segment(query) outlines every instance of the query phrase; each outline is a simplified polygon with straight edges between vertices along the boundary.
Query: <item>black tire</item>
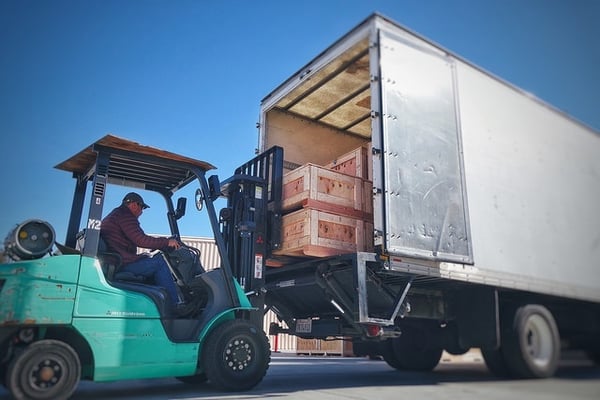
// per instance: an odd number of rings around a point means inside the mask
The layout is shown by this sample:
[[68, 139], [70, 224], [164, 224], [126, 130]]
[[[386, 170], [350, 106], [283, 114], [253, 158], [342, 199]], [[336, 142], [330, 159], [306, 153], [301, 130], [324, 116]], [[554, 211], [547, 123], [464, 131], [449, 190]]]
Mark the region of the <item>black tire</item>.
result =
[[268, 339], [262, 329], [245, 320], [229, 320], [216, 327], [209, 335], [202, 347], [202, 364], [209, 382], [219, 389], [229, 391], [241, 391], [250, 389], [255, 386], [263, 379], [269, 366], [270, 358], [270, 351]]
[[596, 349], [588, 349], [586, 352], [587, 355], [589, 359], [597, 365], [600, 365], [600, 351]]
[[481, 348], [481, 353], [487, 367], [492, 374], [500, 378], [507, 378], [511, 376], [510, 371], [504, 358], [503, 352], [500, 348], [496, 349], [489, 349]]
[[12, 359], [8, 367], [5, 385], [15, 399], [44, 400], [61, 400], [68, 399], [76, 389], [81, 376], [81, 365], [77, 354], [72, 347], [63, 342], [55, 340], [43, 340], [32, 343], [23, 349], [18, 351]]
[[412, 326], [402, 327], [402, 332], [401, 336], [390, 340], [391, 348], [384, 357], [384, 360], [391, 366], [397, 369], [417, 371], [431, 371], [437, 366], [441, 357], [443, 350], [437, 341], [434, 340], [433, 334], [426, 327]]
[[505, 361], [512, 375], [518, 378], [546, 378], [554, 375], [556, 371], [560, 357], [560, 338], [556, 323], [552, 315], [545, 307], [538, 305], [527, 305], [517, 309], [514, 315], [511, 326], [504, 329], [505, 335], [501, 346]]
[[382, 356], [385, 362], [392, 368], [400, 370], [404, 369], [404, 367], [399, 360], [394, 349], [392, 342], [393, 339], [387, 339], [382, 345]]
[[352, 347], [354, 356], [359, 357], [367, 357], [370, 359], [377, 359], [381, 360], [381, 356], [383, 345], [388, 342], [374, 342], [358, 340], [353, 340]]
[[600, 343], [597, 339], [595, 335], [592, 334], [584, 339], [584, 343], [582, 346], [582, 348], [589, 359], [596, 365], [600, 365]]
[[184, 383], [193, 385], [197, 385], [206, 383], [208, 379], [205, 373], [202, 373], [197, 375], [176, 377], [176, 379]]
[[455, 346], [446, 346], [445, 351], [449, 354], [457, 356], [463, 355], [467, 353], [472, 349], [468, 348], [462, 348], [457, 345]]
[[446, 326], [439, 331], [440, 339], [444, 349], [447, 353], [456, 356], [463, 355], [470, 351], [471, 347], [463, 347], [460, 341], [460, 334], [459, 329], [456, 322], [448, 322]]

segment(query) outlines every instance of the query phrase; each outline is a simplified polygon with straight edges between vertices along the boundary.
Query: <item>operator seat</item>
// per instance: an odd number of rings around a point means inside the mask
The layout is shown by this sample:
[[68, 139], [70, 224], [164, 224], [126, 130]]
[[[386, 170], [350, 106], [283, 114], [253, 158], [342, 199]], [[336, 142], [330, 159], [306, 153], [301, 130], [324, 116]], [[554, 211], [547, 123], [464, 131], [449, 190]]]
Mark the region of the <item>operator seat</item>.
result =
[[147, 278], [143, 276], [134, 274], [134, 273], [126, 271], [119, 271], [119, 267], [121, 266], [122, 262], [121, 256], [117, 253], [108, 251], [108, 247], [102, 237], [100, 235], [97, 254], [99, 259], [100, 259], [103, 271], [107, 280], [112, 281], [123, 281], [139, 283], [147, 283]]
[[172, 317], [173, 310], [170, 310], [167, 292], [164, 288], [154, 285], [145, 277], [128, 271], [120, 271], [118, 270], [122, 262], [120, 254], [108, 251], [107, 246], [103, 239], [100, 236], [97, 255], [101, 262], [103, 271], [108, 282], [114, 287], [125, 290], [136, 291], [144, 294], [151, 298], [158, 307], [160, 315], [164, 317]]

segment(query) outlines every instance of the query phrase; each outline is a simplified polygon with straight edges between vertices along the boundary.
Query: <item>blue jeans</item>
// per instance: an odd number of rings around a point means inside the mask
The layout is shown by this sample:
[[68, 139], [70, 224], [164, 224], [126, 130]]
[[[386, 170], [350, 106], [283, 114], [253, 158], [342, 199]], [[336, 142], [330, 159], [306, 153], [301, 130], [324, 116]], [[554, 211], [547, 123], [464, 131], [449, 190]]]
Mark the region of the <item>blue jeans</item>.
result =
[[176, 286], [170, 271], [163, 257], [157, 254], [155, 257], [144, 257], [139, 260], [121, 267], [120, 270], [130, 272], [134, 274], [143, 276], [146, 278], [152, 278], [156, 285], [165, 288], [173, 304], [175, 305], [179, 302]]

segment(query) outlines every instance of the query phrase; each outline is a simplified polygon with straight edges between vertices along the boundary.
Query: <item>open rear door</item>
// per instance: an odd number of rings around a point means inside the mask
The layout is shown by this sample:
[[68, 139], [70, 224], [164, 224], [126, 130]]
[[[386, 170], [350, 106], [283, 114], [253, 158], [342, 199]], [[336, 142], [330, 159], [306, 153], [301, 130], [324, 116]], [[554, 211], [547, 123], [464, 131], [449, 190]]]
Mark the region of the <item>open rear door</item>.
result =
[[388, 253], [407, 256], [416, 256], [435, 260], [473, 263], [461, 153], [460, 130], [454, 81], [455, 79], [453, 60], [431, 47], [423, 47], [406, 39], [383, 30], [379, 32], [382, 106], [382, 135], [384, 223], [384, 244]]

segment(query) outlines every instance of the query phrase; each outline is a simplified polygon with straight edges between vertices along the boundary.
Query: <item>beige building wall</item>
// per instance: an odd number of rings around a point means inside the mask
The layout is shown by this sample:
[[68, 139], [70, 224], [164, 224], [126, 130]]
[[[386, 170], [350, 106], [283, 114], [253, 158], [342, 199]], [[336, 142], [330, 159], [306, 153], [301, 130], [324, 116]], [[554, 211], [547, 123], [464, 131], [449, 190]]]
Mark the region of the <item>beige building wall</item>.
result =
[[220, 267], [221, 259], [217, 247], [213, 238], [199, 237], [192, 237], [182, 236], [181, 241], [186, 245], [200, 250], [201, 254], [201, 261], [203, 266], [205, 270], [211, 270]]

